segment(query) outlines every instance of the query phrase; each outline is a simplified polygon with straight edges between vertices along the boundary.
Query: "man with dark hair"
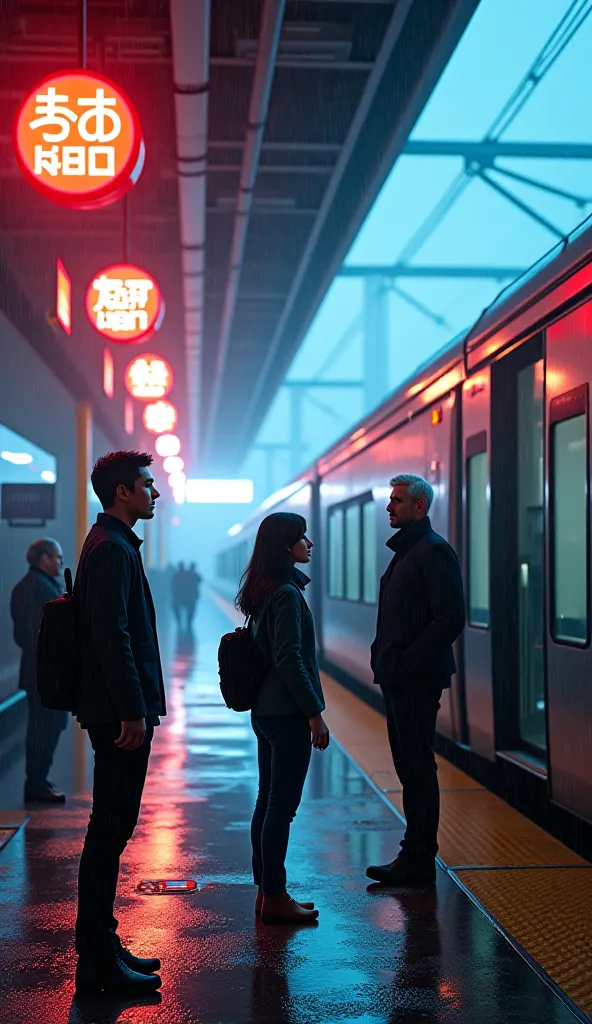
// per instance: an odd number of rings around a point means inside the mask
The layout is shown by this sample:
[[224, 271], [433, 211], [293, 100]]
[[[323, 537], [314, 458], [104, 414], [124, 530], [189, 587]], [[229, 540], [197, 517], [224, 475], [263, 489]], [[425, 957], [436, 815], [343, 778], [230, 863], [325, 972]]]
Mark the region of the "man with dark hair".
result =
[[92, 810], [80, 863], [76, 947], [79, 957], [75, 983], [78, 992], [121, 992], [134, 995], [154, 992], [160, 985], [160, 960], [135, 957], [120, 941], [113, 912], [120, 857], [137, 823], [154, 728], [166, 712], [163, 678], [158, 645], [154, 606], [140, 555], [141, 542], [132, 529], [138, 520], [152, 520], [158, 495], [151, 472], [152, 455], [135, 452], [115, 452], [98, 459], [90, 481], [104, 509], [86, 539], [80, 557], [74, 593], [81, 629], [81, 676], [77, 704], [77, 719], [88, 732], [95, 756]]
[[28, 719], [26, 743], [26, 766], [25, 801], [65, 803], [65, 795], [57, 791], [48, 778], [60, 735], [67, 725], [67, 712], [45, 709], [41, 703], [36, 685], [36, 650], [41, 614], [45, 604], [60, 597], [64, 591], [59, 579], [63, 562], [62, 550], [58, 542], [48, 537], [33, 541], [26, 553], [29, 571], [12, 591], [10, 606], [15, 642], [22, 651], [19, 676], [19, 687], [26, 691], [28, 699]]
[[433, 530], [428, 514], [434, 495], [433, 488], [424, 478], [411, 474], [400, 474], [389, 481], [392, 489], [387, 509], [391, 527], [399, 532], [386, 543], [394, 556], [381, 580], [376, 635], [371, 651], [371, 662], [375, 683], [381, 687], [385, 703], [388, 735], [395, 769], [401, 783], [406, 830], [399, 855], [389, 864], [368, 866], [366, 875], [384, 885], [432, 885], [436, 878], [437, 835], [439, 820], [439, 790], [434, 749], [437, 714], [443, 689], [449, 687], [456, 668], [452, 645], [464, 629], [465, 609], [462, 576], [457, 556], [450, 544]]

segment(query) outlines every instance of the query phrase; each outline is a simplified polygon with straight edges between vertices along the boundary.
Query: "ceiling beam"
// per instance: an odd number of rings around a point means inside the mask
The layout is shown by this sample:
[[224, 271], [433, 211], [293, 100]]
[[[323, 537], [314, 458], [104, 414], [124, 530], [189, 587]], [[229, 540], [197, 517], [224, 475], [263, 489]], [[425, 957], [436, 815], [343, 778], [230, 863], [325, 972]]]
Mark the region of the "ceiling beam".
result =
[[[315, 70], [346, 72], [360, 72], [369, 73], [374, 66], [373, 61], [341, 61], [325, 59], [318, 60], [294, 57], [279, 56], [276, 62], [276, 68]], [[211, 58], [210, 66], [214, 68], [254, 68], [255, 60], [251, 58], [220, 56]]]
[[407, 142], [403, 151], [404, 155], [436, 157], [440, 156], [459, 157], [478, 164], [490, 163], [497, 158], [545, 159], [573, 160], [578, 159], [592, 159], [592, 144], [582, 143], [524, 142], [489, 141], [419, 140], [412, 140]]
[[415, 266], [407, 264], [396, 264], [392, 265], [344, 265], [338, 273], [338, 277], [355, 278], [382, 277], [390, 279], [401, 278], [453, 278], [476, 279], [515, 279], [525, 272], [525, 268], [493, 266], [475, 266], [433, 265]]
[[[313, 143], [302, 141], [269, 142], [263, 142], [261, 148], [263, 152], [304, 152], [315, 153], [338, 152], [341, 148], [341, 144], [335, 143]], [[242, 150], [244, 146], [244, 140], [208, 140], [208, 149], [235, 149]], [[10, 136], [6, 136], [6, 141], [11, 141]]]
[[[288, 174], [305, 175], [330, 176], [333, 171], [333, 165], [308, 165], [270, 164], [260, 164], [258, 168], [258, 174], [271, 174], [284, 175]], [[241, 168], [240, 164], [231, 165], [227, 164], [211, 164], [206, 165], [208, 173], [218, 174], [231, 173], [240, 174]]]

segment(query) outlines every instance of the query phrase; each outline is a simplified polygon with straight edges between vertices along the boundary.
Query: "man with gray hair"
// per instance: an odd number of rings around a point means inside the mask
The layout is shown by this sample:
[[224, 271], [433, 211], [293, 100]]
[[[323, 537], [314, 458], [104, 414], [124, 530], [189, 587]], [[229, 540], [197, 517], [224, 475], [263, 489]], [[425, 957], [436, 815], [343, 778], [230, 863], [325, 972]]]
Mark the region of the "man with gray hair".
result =
[[437, 714], [443, 689], [448, 688], [456, 668], [452, 645], [464, 628], [465, 610], [462, 577], [457, 555], [447, 541], [432, 529], [428, 513], [433, 500], [433, 488], [424, 478], [410, 474], [400, 474], [389, 481], [392, 489], [387, 509], [391, 527], [399, 532], [386, 543], [395, 555], [381, 580], [376, 637], [371, 647], [371, 662], [375, 683], [381, 687], [385, 701], [388, 735], [395, 768], [402, 785], [406, 830], [399, 855], [389, 864], [367, 867], [367, 876], [385, 885], [432, 885], [435, 881], [435, 860], [438, 849], [439, 791], [434, 749]]
[[60, 735], [67, 725], [67, 712], [45, 709], [41, 703], [36, 685], [36, 649], [41, 613], [46, 603], [62, 596], [63, 588], [59, 581], [63, 562], [62, 550], [58, 542], [49, 538], [43, 538], [31, 543], [26, 554], [29, 571], [13, 589], [11, 597], [11, 611], [14, 641], [22, 651], [18, 686], [28, 693], [28, 720], [26, 744], [26, 767], [25, 800], [58, 803], [65, 803], [65, 795], [58, 792], [48, 778]]

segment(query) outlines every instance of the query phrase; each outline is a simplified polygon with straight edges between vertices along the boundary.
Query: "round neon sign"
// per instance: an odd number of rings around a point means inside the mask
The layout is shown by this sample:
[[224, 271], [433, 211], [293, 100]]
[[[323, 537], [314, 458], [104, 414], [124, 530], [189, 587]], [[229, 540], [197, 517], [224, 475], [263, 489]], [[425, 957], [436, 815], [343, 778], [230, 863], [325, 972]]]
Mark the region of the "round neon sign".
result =
[[46, 77], [31, 90], [21, 105], [14, 126], [14, 148], [20, 168], [29, 183], [52, 201], [71, 207], [90, 209], [108, 204], [120, 198], [137, 182], [144, 164], [145, 150], [140, 121], [133, 105], [117, 85], [102, 75], [83, 70], [73, 70]]
[[177, 412], [175, 406], [171, 403], [164, 401], [159, 401], [145, 406], [143, 416], [143, 422], [146, 429], [150, 432], [156, 434], [160, 434], [172, 431], [176, 425], [177, 419]]
[[103, 269], [95, 277], [88, 287], [85, 302], [87, 315], [92, 325], [104, 337], [119, 344], [132, 344], [146, 339], [159, 329], [164, 318], [164, 303], [157, 283], [152, 276], [140, 267], [127, 264], [116, 264]]
[[171, 367], [162, 357], [149, 354], [144, 354], [137, 357], [129, 363], [125, 373], [125, 385], [128, 392], [132, 397], [142, 400], [149, 400], [166, 397], [171, 391], [174, 379]]
[[178, 437], [172, 434], [163, 434], [156, 439], [155, 446], [157, 454], [162, 457], [177, 456], [181, 449], [181, 443]]

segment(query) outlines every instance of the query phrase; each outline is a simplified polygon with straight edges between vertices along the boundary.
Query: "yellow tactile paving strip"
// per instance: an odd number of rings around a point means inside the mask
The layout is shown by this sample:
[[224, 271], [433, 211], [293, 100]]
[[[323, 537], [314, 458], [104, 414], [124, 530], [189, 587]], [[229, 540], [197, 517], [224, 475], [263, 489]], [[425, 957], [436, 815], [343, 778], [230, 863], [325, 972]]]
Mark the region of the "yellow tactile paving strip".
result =
[[[587, 1013], [592, 1014], [592, 867], [557, 840], [442, 758], [438, 758], [441, 792], [440, 857], [482, 905], [570, 997]], [[326, 721], [337, 739], [398, 812], [402, 814], [401, 784], [393, 770], [384, 717], [324, 673], [323, 684], [327, 704]]]
[[480, 871], [457, 871], [459, 879], [503, 926], [528, 952], [585, 1013], [592, 1015], [592, 870], [571, 869], [551, 870]]

